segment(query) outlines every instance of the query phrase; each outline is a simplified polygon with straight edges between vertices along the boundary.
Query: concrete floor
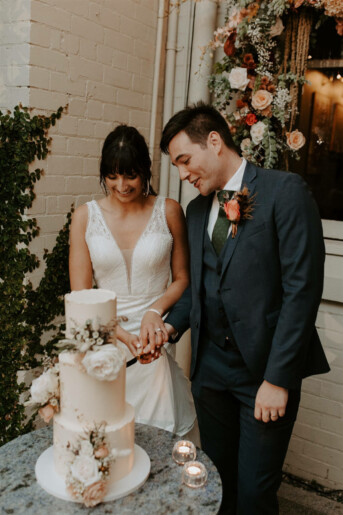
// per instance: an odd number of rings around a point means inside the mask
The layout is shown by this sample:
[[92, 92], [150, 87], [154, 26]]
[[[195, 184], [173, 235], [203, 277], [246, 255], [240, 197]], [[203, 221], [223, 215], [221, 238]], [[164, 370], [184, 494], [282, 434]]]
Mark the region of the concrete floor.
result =
[[282, 483], [278, 495], [279, 499], [280, 515], [343, 515], [343, 504], [334, 501], [310, 491], [305, 490], [286, 483]]

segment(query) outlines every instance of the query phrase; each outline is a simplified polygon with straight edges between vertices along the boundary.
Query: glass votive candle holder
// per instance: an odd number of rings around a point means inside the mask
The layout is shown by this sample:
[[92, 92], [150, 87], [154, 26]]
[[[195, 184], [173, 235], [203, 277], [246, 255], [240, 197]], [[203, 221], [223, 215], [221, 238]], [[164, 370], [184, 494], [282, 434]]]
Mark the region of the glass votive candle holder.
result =
[[182, 465], [189, 461], [193, 461], [196, 457], [196, 448], [194, 444], [190, 441], [185, 440], [181, 440], [176, 442], [173, 448], [172, 455], [173, 458], [176, 463]]
[[206, 483], [208, 475], [206, 468], [203, 464], [197, 461], [191, 461], [184, 464], [182, 472], [182, 482], [189, 487], [194, 488], [202, 487]]

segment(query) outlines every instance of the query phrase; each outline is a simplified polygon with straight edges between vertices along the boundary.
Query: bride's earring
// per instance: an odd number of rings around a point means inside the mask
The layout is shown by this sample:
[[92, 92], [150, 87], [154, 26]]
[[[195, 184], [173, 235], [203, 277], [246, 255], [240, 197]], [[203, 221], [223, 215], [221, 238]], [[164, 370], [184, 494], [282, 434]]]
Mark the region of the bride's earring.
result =
[[145, 182], [143, 190], [143, 195], [146, 199], [149, 195], [150, 191], [150, 184], [148, 179], [146, 179]]

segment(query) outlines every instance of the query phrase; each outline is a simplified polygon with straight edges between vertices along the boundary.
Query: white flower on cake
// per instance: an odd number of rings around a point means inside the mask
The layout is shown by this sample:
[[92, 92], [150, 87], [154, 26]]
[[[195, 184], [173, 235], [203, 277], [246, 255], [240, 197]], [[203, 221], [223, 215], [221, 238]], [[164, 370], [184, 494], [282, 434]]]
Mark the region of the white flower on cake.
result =
[[88, 351], [82, 361], [82, 363], [89, 375], [99, 380], [103, 380], [112, 381], [116, 379], [122, 366], [123, 366], [125, 358], [121, 350], [113, 345], [104, 345], [98, 350]]
[[81, 443], [80, 450], [80, 454], [85, 455], [83, 456], [88, 456], [92, 457], [93, 455], [93, 447], [90, 441], [88, 440], [83, 440]]
[[44, 405], [48, 402], [50, 398], [54, 397], [59, 396], [59, 381], [58, 374], [54, 368], [50, 368], [37, 378], [33, 380], [30, 390], [31, 396], [31, 400], [32, 404], [36, 403], [40, 405]]
[[79, 481], [86, 487], [98, 481], [102, 478], [101, 474], [99, 471], [99, 461], [93, 457], [86, 455], [82, 455], [77, 456], [71, 466], [70, 469], [73, 478]]
[[45, 369], [41, 376], [33, 380], [30, 390], [30, 399], [23, 404], [26, 406], [33, 406], [37, 409], [40, 416], [46, 423], [49, 423], [55, 413], [59, 411], [59, 399], [60, 395], [59, 380], [59, 363], [54, 363], [54, 359], [45, 355], [43, 359], [43, 364]]

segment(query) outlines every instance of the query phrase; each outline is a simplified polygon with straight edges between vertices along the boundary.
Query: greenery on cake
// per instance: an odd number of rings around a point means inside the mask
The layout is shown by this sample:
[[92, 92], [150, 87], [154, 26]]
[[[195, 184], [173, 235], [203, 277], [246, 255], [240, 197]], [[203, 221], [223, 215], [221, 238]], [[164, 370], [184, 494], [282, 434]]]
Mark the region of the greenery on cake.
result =
[[[38, 258], [30, 249], [30, 243], [40, 234], [36, 219], [28, 214], [35, 197], [34, 188], [43, 173], [42, 168], [34, 168], [33, 164], [38, 160], [44, 160], [48, 154], [50, 141], [48, 131], [62, 115], [62, 107], [50, 115], [32, 115], [32, 111], [28, 108], [17, 105], [12, 112], [0, 113], [0, 164], [1, 168], [0, 183], [0, 313], [2, 328], [0, 335], [0, 445], [33, 429], [33, 418], [27, 419], [22, 398], [28, 388], [23, 381], [18, 380], [18, 372], [30, 369], [40, 364], [43, 352], [52, 353], [53, 344], [60, 336], [60, 324], [54, 323], [55, 318], [63, 313], [63, 296], [69, 289], [68, 266], [68, 249], [69, 227], [71, 216], [69, 212], [66, 223], [58, 235], [55, 246], [51, 252], [45, 250], [43, 260], [46, 266], [44, 274], [37, 288], [33, 286], [28, 276], [40, 266]], [[42, 345], [41, 338], [45, 331], [49, 331], [50, 339], [46, 345]]]

